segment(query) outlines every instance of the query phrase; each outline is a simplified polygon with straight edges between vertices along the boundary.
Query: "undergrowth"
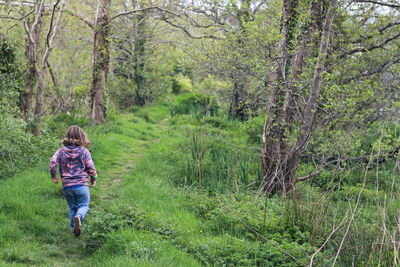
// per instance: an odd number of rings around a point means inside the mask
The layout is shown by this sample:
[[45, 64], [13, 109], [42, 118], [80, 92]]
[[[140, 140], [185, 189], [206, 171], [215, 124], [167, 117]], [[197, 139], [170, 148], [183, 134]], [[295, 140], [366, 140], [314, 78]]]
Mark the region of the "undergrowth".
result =
[[[75, 240], [68, 231], [67, 209], [60, 188], [51, 183], [47, 171], [47, 162], [0, 182], [0, 257], [4, 265], [57, 265], [110, 266], [304, 266], [312, 260], [314, 266], [336, 265], [341, 266], [393, 266], [395, 257], [393, 238], [396, 234], [399, 205], [394, 164], [389, 160], [375, 169], [366, 169], [361, 165], [348, 172], [340, 172], [328, 168], [308, 182], [298, 184], [296, 193], [286, 197], [276, 195], [266, 198], [260, 189], [262, 173], [259, 163], [259, 137], [256, 129], [260, 127], [260, 118], [244, 122], [232, 121], [221, 116], [199, 116], [189, 113], [169, 117], [169, 105], [163, 104], [133, 110], [133, 114], [113, 114], [108, 123], [98, 127], [86, 127], [93, 144], [90, 148], [99, 173], [98, 188], [92, 190], [91, 210], [83, 227], [83, 236]], [[53, 126], [58, 129], [76, 121], [79, 117], [56, 120]], [[300, 171], [306, 173], [310, 168], [302, 163]]]

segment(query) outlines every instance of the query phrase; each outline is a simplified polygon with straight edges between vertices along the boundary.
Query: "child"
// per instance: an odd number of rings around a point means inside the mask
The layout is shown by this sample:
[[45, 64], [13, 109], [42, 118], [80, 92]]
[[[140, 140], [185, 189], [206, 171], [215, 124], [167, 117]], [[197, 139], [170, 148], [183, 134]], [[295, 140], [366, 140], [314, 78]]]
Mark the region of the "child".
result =
[[78, 126], [70, 126], [67, 131], [63, 142], [64, 146], [56, 151], [50, 162], [50, 171], [53, 183], [58, 183], [57, 172], [57, 166], [59, 166], [59, 170], [61, 177], [64, 195], [69, 207], [70, 228], [73, 232], [75, 236], [79, 236], [81, 232], [80, 227], [89, 209], [90, 196], [88, 178], [90, 176], [91, 187], [96, 187], [96, 170], [90, 153], [86, 147], [90, 144], [87, 134]]

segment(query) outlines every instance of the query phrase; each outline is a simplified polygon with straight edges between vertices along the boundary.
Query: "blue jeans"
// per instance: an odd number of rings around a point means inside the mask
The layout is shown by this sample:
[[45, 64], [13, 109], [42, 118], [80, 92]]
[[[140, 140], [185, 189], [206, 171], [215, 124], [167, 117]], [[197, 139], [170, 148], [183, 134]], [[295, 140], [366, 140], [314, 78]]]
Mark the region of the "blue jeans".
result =
[[83, 222], [88, 211], [89, 211], [90, 195], [88, 186], [83, 186], [79, 187], [70, 189], [65, 189], [64, 191], [64, 195], [69, 207], [70, 228], [72, 229], [74, 228], [74, 224], [73, 220], [75, 216], [79, 216], [81, 220], [81, 222]]

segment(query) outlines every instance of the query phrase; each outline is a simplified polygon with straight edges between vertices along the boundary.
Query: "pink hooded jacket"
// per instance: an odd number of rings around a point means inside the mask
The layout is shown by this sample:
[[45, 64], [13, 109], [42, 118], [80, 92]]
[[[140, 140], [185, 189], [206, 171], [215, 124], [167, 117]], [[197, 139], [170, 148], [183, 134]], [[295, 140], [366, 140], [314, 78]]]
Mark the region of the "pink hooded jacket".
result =
[[50, 161], [50, 169], [49, 169], [52, 178], [57, 178], [57, 166], [59, 166], [59, 171], [61, 176], [63, 187], [68, 187], [78, 185], [89, 185], [88, 176], [92, 177], [96, 176], [96, 170], [90, 153], [86, 147], [80, 146], [64, 146], [57, 150], [53, 156]]

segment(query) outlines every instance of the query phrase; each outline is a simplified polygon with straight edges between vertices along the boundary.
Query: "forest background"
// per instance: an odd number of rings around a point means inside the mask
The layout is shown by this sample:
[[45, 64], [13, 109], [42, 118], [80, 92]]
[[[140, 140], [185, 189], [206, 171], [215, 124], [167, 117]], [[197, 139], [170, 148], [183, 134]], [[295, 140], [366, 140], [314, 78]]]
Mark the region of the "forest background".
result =
[[[160, 141], [141, 156], [166, 168], [155, 171], [151, 165], [139, 162], [130, 179], [137, 182], [139, 175], [158, 177], [163, 183], [173, 185], [166, 189], [181, 197], [182, 205], [194, 215], [193, 223], [202, 225], [192, 237], [181, 228], [146, 210], [127, 203], [112, 210], [102, 209], [89, 224], [87, 239], [75, 246], [81, 247], [80, 260], [93, 260], [96, 264], [153, 263], [164, 260], [163, 250], [176, 255], [168, 265], [184, 264], [271, 266], [333, 265], [344, 266], [395, 266], [399, 264], [400, 234], [398, 159], [400, 140], [399, 124], [400, 3], [395, 0], [348, 0], [182, 1], [96, 1], [0, 1], [0, 177], [4, 188], [27, 168], [41, 163], [51, 155], [67, 126], [74, 124], [88, 128], [96, 140], [118, 134], [125, 140], [154, 140]], [[28, 246], [18, 250], [9, 248], [17, 236], [2, 237], [0, 252], [3, 261], [12, 263], [51, 264], [54, 259], [47, 255], [28, 253]], [[17, 208], [5, 200], [0, 205], [4, 224]], [[110, 259], [113, 241], [119, 243], [124, 254]], [[24, 231], [31, 242], [48, 242], [29, 229]], [[93, 143], [94, 156], [108, 150]], [[110, 225], [106, 217], [114, 212], [118, 222]], [[102, 145], [120, 147], [116, 140]], [[123, 194], [122, 198], [133, 198], [134, 191]], [[153, 239], [159, 241], [141, 243], [137, 240]], [[100, 164], [106, 173], [109, 166]], [[18, 220], [31, 220], [21, 215]], [[127, 152], [126, 157], [136, 157]]]

